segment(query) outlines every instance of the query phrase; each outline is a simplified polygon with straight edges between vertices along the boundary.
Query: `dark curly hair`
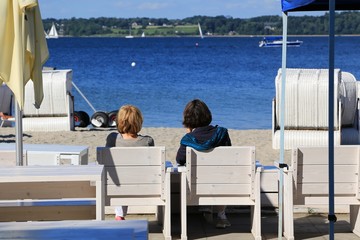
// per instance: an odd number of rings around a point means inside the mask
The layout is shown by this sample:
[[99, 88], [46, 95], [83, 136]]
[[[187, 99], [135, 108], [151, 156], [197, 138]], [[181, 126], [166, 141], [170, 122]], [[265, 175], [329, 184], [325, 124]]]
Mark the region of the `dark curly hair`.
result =
[[199, 127], [209, 126], [212, 120], [212, 115], [207, 105], [202, 101], [198, 99], [193, 99], [195, 100], [190, 101], [186, 106], [183, 113], [183, 123], [184, 127], [193, 129]]

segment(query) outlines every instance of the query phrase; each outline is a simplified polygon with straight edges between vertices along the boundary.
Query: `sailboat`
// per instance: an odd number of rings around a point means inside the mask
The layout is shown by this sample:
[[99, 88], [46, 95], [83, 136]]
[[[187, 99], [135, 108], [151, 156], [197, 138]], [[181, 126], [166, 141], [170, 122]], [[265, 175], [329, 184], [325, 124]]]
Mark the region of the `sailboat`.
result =
[[199, 33], [201, 38], [204, 38], [200, 24], [201, 23], [198, 23]]
[[58, 38], [58, 34], [54, 23], [52, 23], [52, 26], [49, 32], [46, 36], [47, 39], [56, 39]]
[[135, 37], [131, 35], [131, 27], [129, 28], [129, 32], [130, 34], [126, 36], [124, 37], [126, 38], [133, 38]]
[[141, 36], [141, 37], [145, 37], [145, 32], [143, 32]]

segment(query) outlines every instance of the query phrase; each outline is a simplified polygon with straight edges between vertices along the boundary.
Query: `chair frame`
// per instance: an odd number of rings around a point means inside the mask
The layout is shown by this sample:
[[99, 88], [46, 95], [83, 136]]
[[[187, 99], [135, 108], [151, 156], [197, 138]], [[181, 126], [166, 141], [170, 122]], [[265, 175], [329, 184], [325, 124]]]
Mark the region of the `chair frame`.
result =
[[163, 216], [158, 216], [163, 222], [163, 233], [166, 240], [171, 240], [171, 194], [170, 176], [171, 168], [166, 168], [165, 151], [165, 147], [161, 146], [153, 147], [97, 147], [97, 163], [105, 166], [106, 177], [105, 194], [105, 206], [160, 206], [164, 207]]
[[[291, 165], [284, 168], [284, 223], [284, 236], [289, 240], [294, 239], [294, 226], [293, 209], [294, 205], [304, 205], [310, 207], [321, 206], [319, 207], [328, 206], [328, 147], [300, 147], [292, 150]], [[360, 180], [359, 176], [360, 166], [360, 146], [356, 145], [342, 145], [334, 148], [334, 165], [335, 177], [334, 182], [335, 190], [334, 194], [335, 202], [335, 206], [350, 206], [350, 222], [352, 230], [356, 235], [360, 236], [360, 192], [359, 188]]]
[[181, 240], [187, 239], [187, 206], [210, 205], [240, 205], [251, 206], [251, 216], [252, 226], [251, 231], [255, 239], [261, 239], [261, 208], [260, 185], [260, 179], [261, 167], [257, 167], [255, 161], [255, 147], [224, 146], [201, 152], [189, 147], [186, 148], [186, 167], [179, 167], [179, 172], [181, 172]]

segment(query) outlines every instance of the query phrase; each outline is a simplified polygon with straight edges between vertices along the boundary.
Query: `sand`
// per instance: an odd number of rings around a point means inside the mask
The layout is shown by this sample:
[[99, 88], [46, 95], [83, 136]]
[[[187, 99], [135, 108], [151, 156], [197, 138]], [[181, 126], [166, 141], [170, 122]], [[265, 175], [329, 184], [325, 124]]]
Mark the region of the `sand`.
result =
[[[100, 129], [88, 128], [76, 128], [76, 131], [52, 132], [24, 132], [23, 139], [25, 144], [53, 144], [72, 145], [89, 146], [89, 162], [94, 162], [96, 159], [96, 147], [105, 145], [105, 141], [108, 134], [117, 129], [111, 128]], [[279, 150], [272, 149], [271, 130], [235, 130], [229, 129], [230, 137], [234, 146], [255, 146], [256, 150], [256, 159], [264, 165], [273, 165], [273, 162], [279, 160]], [[174, 163], [176, 154], [181, 137], [185, 134], [185, 129], [179, 128], [143, 128], [140, 134], [153, 136], [156, 145], [166, 147], [166, 158]], [[15, 143], [15, 128], [0, 128], [0, 143]], [[285, 152], [285, 161], [287, 163], [290, 155], [288, 151]]]

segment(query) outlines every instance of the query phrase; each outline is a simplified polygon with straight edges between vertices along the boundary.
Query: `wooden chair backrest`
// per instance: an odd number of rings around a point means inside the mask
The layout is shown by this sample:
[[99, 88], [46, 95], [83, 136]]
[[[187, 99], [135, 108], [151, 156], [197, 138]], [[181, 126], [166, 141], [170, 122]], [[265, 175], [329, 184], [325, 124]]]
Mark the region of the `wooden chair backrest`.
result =
[[[295, 190], [294, 191], [294, 200], [303, 201], [305, 197], [328, 196], [328, 190], [329, 177], [328, 172], [328, 147], [300, 147], [292, 151], [292, 164]], [[334, 147], [334, 172], [335, 196], [347, 196], [359, 198], [359, 172], [360, 146], [350, 145], [343, 145]]]
[[255, 173], [256, 169], [255, 164], [255, 147], [232, 146], [224, 147], [219, 147], [206, 151], [198, 151], [187, 146], [186, 153], [186, 164], [188, 183], [188, 188], [190, 191], [190, 195], [199, 195], [210, 196], [214, 195], [223, 196], [248, 196], [254, 200], [254, 193]]
[[165, 199], [164, 193], [165, 171], [165, 147], [114, 147], [110, 148], [104, 147], [97, 147], [97, 163], [104, 165], [106, 174], [106, 198], [110, 198], [114, 196], [134, 197], [139, 196], [158, 196], [162, 199]]

